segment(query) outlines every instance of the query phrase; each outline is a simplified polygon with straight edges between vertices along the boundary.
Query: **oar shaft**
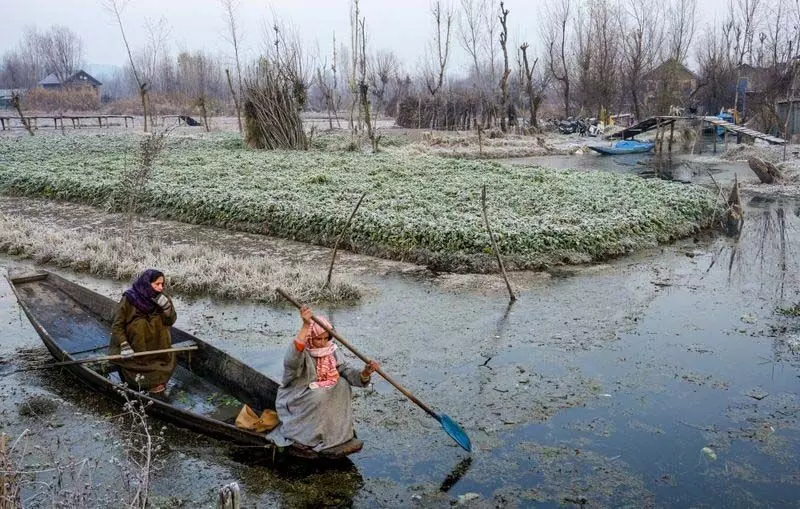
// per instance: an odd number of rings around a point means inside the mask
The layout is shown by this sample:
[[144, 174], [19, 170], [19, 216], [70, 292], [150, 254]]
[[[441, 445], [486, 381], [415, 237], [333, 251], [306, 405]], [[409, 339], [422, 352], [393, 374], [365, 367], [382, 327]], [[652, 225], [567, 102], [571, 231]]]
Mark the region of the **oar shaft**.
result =
[[197, 350], [197, 345], [185, 347], [154, 350], [152, 351], [136, 352], [128, 356], [124, 356], [120, 354], [82, 359], [58, 362], [45, 366], [46, 367], [55, 367], [96, 362], [119, 360], [155, 355], [167, 353], [172, 353]]
[[[399, 391], [423, 410], [434, 418], [439, 419], [438, 414], [431, 409], [381, 369], [379, 368], [375, 371]], [[367, 364], [372, 360], [368, 358], [352, 345], [343, 337], [334, 330], [329, 328], [324, 322], [312, 314], [311, 318], [332, 336], [359, 358]], [[276, 292], [292, 304], [299, 309], [303, 306], [283, 290], [277, 287]]]

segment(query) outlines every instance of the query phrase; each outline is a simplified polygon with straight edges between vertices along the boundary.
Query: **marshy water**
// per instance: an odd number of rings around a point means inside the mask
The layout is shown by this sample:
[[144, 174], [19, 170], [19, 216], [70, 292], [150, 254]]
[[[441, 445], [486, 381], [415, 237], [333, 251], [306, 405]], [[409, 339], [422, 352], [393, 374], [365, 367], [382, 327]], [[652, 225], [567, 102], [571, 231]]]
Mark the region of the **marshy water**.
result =
[[[470, 507], [582, 506], [593, 507], [796, 507], [800, 480], [800, 328], [797, 319], [777, 312], [798, 303], [799, 201], [745, 196], [745, 225], [739, 239], [704, 235], [600, 265], [510, 275], [520, 297], [511, 307], [500, 276], [434, 274], [395, 262], [365, 261], [366, 270], [350, 270], [347, 275], [369, 290], [360, 305], [316, 310], [332, 319], [338, 331], [436, 411], [446, 413], [464, 427], [474, 443], [471, 456], [456, 446], [436, 422], [378, 378], [372, 389], [355, 392], [356, 428], [366, 447], [351, 460], [331, 468], [295, 464], [273, 465], [256, 450], [240, 449], [168, 426], [163, 468], [155, 475], [153, 491], [160, 506], [213, 506], [219, 486], [235, 480], [241, 484], [245, 506], [272, 507], [337, 506], [448, 507], [455, 502]], [[93, 501], [113, 500], [123, 486], [118, 467], [107, 462], [123, 429], [108, 418], [118, 408], [83, 391], [68, 375], [47, 371], [29, 371], [1, 377], [0, 426], [13, 437], [30, 429], [28, 465], [53, 463], [37, 445], [56, 457], [93, 458]], [[300, 322], [292, 308], [177, 297], [178, 325], [277, 378], [283, 354]], [[43, 347], [4, 284], [0, 289], [0, 374], [48, 357]], [[117, 299], [125, 284], [58, 270], [68, 278]], [[19, 411], [33, 395], [54, 399], [58, 407], [45, 417]], [[606, 161], [620, 171], [645, 165], [587, 155], [567, 158], [572, 167]], [[242, 237], [217, 229], [194, 227], [197, 237], [220, 243]], [[0, 265], [18, 273], [36, 269], [27, 261], [3, 257]], [[55, 205], [42, 219], [70, 216]], [[731, 164], [717, 162], [716, 175], [732, 173]], [[151, 227], [169, 229], [170, 222], [149, 221]], [[79, 215], [66, 220], [77, 225], [83, 220]], [[0, 210], [12, 208], [7, 199]]]

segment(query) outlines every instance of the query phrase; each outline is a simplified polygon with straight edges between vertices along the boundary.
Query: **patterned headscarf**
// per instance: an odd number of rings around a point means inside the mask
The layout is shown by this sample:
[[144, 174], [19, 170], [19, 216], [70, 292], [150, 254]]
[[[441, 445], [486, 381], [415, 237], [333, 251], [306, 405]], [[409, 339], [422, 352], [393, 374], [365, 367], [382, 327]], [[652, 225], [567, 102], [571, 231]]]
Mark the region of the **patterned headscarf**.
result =
[[[340, 376], [337, 367], [337, 363], [334, 354], [338, 346], [331, 342], [328, 346], [320, 348], [314, 348], [310, 339], [318, 337], [326, 332], [324, 328], [312, 320], [305, 339], [306, 349], [315, 362], [316, 374], [316, 381], [311, 384], [311, 389], [320, 387], [324, 388], [334, 386], [337, 382]], [[316, 317], [321, 321], [330, 329], [334, 328], [327, 319], [323, 317]]]
[[156, 310], [156, 305], [153, 300], [157, 296], [157, 292], [152, 288], [151, 283], [165, 275], [157, 269], [147, 269], [137, 278], [129, 289], [124, 292], [125, 297], [140, 311], [148, 315]]

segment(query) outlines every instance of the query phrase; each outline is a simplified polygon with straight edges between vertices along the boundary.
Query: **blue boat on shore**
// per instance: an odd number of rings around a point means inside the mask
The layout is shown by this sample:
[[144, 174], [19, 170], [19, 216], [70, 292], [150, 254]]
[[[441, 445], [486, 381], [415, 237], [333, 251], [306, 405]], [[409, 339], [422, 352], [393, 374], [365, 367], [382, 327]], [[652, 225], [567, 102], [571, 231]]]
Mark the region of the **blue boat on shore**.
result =
[[643, 153], [648, 152], [654, 148], [656, 142], [643, 142], [635, 140], [625, 140], [614, 143], [612, 146], [588, 146], [588, 148], [597, 152], [603, 155], [615, 155], [622, 154]]

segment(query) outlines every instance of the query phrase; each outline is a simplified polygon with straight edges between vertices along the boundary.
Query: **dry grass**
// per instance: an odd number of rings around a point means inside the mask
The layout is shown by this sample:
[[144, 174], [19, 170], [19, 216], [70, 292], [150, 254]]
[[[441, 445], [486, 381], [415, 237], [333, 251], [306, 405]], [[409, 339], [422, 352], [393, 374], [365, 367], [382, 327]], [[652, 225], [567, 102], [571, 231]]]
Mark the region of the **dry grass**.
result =
[[11, 457], [11, 451], [13, 447], [10, 448], [8, 444], [8, 436], [4, 433], [0, 435], [0, 509], [11, 509], [21, 506], [20, 487], [20, 477], [15, 468], [14, 463]]
[[324, 273], [314, 274], [276, 266], [268, 260], [251, 256], [236, 256], [202, 245], [166, 245], [161, 239], [136, 237], [126, 240], [90, 233], [45, 226], [26, 219], [0, 215], [0, 252], [30, 258], [40, 263], [127, 281], [146, 267], [157, 267], [167, 273], [170, 287], [176, 292], [187, 295], [210, 295], [232, 299], [279, 302], [274, 290], [277, 286], [284, 288], [301, 301], [312, 302], [351, 302], [360, 298], [361, 292], [354, 284], [346, 281], [334, 282], [324, 291]]
[[53, 112], [78, 112], [97, 111], [100, 107], [100, 99], [96, 90], [90, 87], [80, 87], [60, 90], [49, 90], [38, 88], [32, 89], [27, 92], [24, 97], [24, 105], [25, 109], [30, 111]]
[[493, 136], [488, 132], [483, 133], [480, 142], [477, 133], [456, 133], [436, 131], [425, 131], [421, 141], [408, 145], [407, 150], [413, 154], [422, 154], [469, 159], [486, 159], [528, 157], [548, 155], [564, 155], [573, 153], [580, 147], [573, 147], [568, 149], [555, 147], [549, 143], [541, 136], [526, 136], [510, 134]]

